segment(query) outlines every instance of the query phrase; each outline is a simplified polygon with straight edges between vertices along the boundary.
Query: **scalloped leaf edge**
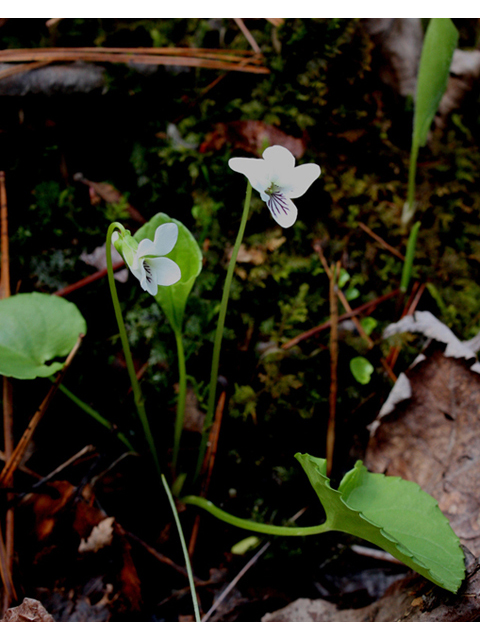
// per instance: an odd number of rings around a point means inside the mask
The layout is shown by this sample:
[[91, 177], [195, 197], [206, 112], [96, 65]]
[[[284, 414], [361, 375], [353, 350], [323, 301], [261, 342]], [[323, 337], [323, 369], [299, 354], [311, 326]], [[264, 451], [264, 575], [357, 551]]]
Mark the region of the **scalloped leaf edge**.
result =
[[[359, 460], [353, 469], [345, 475], [341, 482], [338, 490], [331, 487], [330, 480], [326, 474], [326, 460], [305, 454], [296, 453], [295, 457], [300, 463], [311, 483], [326, 512], [328, 525], [331, 529], [360, 537], [373, 543], [382, 548], [411, 568], [441, 587], [456, 593], [464, 578], [465, 574], [464, 556], [458, 538], [454, 533], [447, 518], [442, 514], [435, 499], [424, 491], [415, 483], [407, 481], [395, 476], [385, 476], [381, 474], [371, 474]], [[362, 475], [368, 474], [372, 476], [381, 476], [385, 479], [416, 486], [419, 492], [428, 496], [435, 503], [439, 515], [437, 519], [445, 524], [450, 530], [449, 535], [453, 534], [457, 541], [456, 553], [458, 557], [455, 561], [459, 566], [458, 572], [451, 573], [451, 577], [439, 575], [436, 571], [431, 569], [428, 565], [409, 548], [381, 525], [365, 515], [362, 511], [351, 506], [346, 500], [342, 489], [355, 474], [355, 481], [362, 483]], [[345, 510], [343, 514], [336, 514], [329, 498], [341, 503]], [[368, 531], [361, 531], [362, 527], [355, 526], [362, 521], [373, 527], [377, 535], [370, 535]], [[324, 490], [323, 501], [320, 496], [316, 486], [319, 481]], [[356, 520], [350, 521], [349, 515]]]

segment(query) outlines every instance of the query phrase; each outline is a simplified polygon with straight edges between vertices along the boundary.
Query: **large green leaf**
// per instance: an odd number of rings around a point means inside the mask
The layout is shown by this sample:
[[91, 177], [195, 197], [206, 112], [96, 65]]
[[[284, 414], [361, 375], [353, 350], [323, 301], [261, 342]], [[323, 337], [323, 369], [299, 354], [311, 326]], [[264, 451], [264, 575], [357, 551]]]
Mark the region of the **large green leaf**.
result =
[[464, 556], [458, 539], [434, 498], [422, 491], [417, 484], [398, 478], [368, 472], [360, 460], [353, 469], [345, 475], [337, 491], [331, 488], [329, 479], [326, 474], [326, 460], [313, 457], [307, 454], [296, 454], [327, 514], [326, 528], [351, 534], [373, 543], [387, 551], [407, 565], [436, 584], [453, 592], [457, 591], [465, 575]]
[[181, 278], [176, 284], [166, 287], [159, 287], [155, 298], [167, 317], [174, 330], [181, 331], [185, 309], [188, 297], [194, 283], [202, 268], [202, 255], [199, 247], [195, 239], [188, 229], [180, 222], [163, 213], [158, 213], [135, 233], [134, 238], [138, 242], [145, 238], [154, 239], [156, 229], [162, 224], [172, 222], [176, 224], [179, 232], [177, 241], [173, 250], [167, 256], [179, 265], [181, 272]]
[[80, 334], [86, 334], [86, 322], [74, 304], [56, 296], [34, 292], [15, 295], [0, 301], [0, 374], [21, 379], [30, 379], [49, 376], [62, 368], [64, 359], [73, 348]]

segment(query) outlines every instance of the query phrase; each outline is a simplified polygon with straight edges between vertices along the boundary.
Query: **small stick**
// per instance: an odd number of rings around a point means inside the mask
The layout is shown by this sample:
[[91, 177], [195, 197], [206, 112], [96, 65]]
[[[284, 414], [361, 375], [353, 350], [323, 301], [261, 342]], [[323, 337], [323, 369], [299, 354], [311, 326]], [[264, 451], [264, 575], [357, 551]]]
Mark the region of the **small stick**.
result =
[[0, 246], [1, 252], [1, 266], [0, 289], [0, 298], [3, 299], [10, 296], [10, 285], [9, 262], [9, 247], [8, 224], [7, 202], [5, 180], [5, 175], [4, 171], [0, 171], [0, 208], [1, 242]]
[[[63, 297], [107, 275], [107, 267], [70, 285], [64, 288], [59, 290], [53, 294], [58, 296]], [[126, 265], [123, 260], [114, 264], [112, 268], [115, 271]]]
[[[272, 544], [269, 540], [261, 548], [247, 563], [229, 584], [227, 587], [215, 601], [202, 619], [202, 622], [206, 622], [225, 599], [226, 597], [238, 583], [240, 580], [246, 573], [258, 560]], [[290, 519], [290, 522], [294, 522], [305, 512], [306, 508], [303, 508]]]
[[9, 603], [17, 599], [16, 594], [11, 575], [11, 571], [9, 569], [9, 565], [5, 546], [0, 527], [0, 576], [5, 589], [4, 599], [4, 603]]
[[374, 232], [362, 222], [358, 222], [358, 226], [378, 242], [386, 249], [398, 258], [403, 261], [405, 261], [405, 257], [396, 249], [389, 244], [383, 239]]
[[[367, 334], [355, 315], [353, 314], [351, 318], [358, 332], [367, 343], [369, 348], [373, 348], [374, 344], [370, 337]], [[320, 241], [316, 241], [313, 246], [321, 260], [328, 277], [331, 278], [331, 272], [325, 259]], [[336, 294], [347, 312], [352, 313], [352, 309], [344, 294], [339, 287], [336, 287]]]
[[25, 73], [29, 71], [49, 65], [53, 61], [49, 59], [48, 59], [30, 63], [17, 64], [7, 69], [0, 71], [0, 79], [1, 79], [15, 75]]
[[[0, 171], [0, 229], [1, 239], [0, 243], [1, 257], [0, 298], [5, 299], [11, 296], [10, 284], [8, 216], [5, 175], [4, 171]], [[15, 594], [12, 578], [14, 551], [14, 509], [8, 507], [5, 518], [5, 542], [1, 539], [2, 555], [1, 561], [2, 567], [1, 571], [3, 583], [5, 587], [3, 602], [4, 611], [9, 607]], [[4, 451], [7, 460], [12, 454], [14, 449], [13, 424], [13, 389], [11, 381], [7, 376], [3, 376], [3, 417]], [[7, 502], [13, 496], [7, 492]], [[12, 481], [4, 486], [11, 487]]]
[[[412, 292], [409, 300], [407, 303], [401, 316], [402, 318], [408, 315], [412, 315], [417, 307], [421, 297], [425, 289], [426, 285], [425, 282], [419, 285], [416, 281], [412, 288]], [[400, 347], [392, 347], [388, 357], [388, 363], [392, 370], [398, 358], [400, 351]]]
[[261, 53], [261, 49], [248, 29], [241, 18], [233, 18], [233, 19], [251, 46], [254, 51], [259, 54]]
[[[339, 322], [350, 318], [366, 311], [371, 310], [381, 303], [400, 294], [400, 290], [397, 289], [374, 300], [357, 307], [350, 312], [343, 314], [338, 318]], [[288, 349], [296, 345], [303, 340], [313, 337], [331, 326], [331, 321], [327, 321], [301, 334], [282, 345], [282, 349]]]
[[335, 428], [337, 393], [337, 378], [338, 356], [338, 313], [337, 288], [338, 277], [340, 270], [340, 262], [337, 262], [336, 267], [333, 263], [329, 275], [329, 289], [330, 311], [331, 322], [330, 341], [330, 360], [331, 364], [330, 369], [331, 375], [329, 401], [329, 416], [326, 443], [327, 475], [329, 476], [332, 468], [335, 437]]
[[80, 346], [84, 335], [80, 335], [75, 345], [68, 356], [62, 369], [58, 375], [56, 380], [33, 417], [8, 461], [5, 465], [0, 474], [0, 487], [6, 487], [10, 481], [15, 470], [19, 465], [24, 455], [26, 449], [33, 435], [35, 430], [46, 411], [66, 372]]

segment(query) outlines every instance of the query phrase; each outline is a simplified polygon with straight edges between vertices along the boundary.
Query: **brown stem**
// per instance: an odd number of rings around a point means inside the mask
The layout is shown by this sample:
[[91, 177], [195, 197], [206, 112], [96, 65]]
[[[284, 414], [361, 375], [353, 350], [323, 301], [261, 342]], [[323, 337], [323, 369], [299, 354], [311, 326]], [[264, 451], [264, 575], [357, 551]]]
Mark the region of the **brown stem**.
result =
[[[393, 291], [365, 304], [361, 305], [350, 312], [343, 314], [338, 318], [339, 322], [349, 319], [366, 311], [371, 311], [379, 304], [395, 296], [399, 295], [400, 291], [401, 290], [397, 289]], [[309, 338], [313, 337], [319, 333], [329, 328], [331, 324], [330, 320], [329, 320], [297, 336], [282, 346], [283, 349], [288, 349], [296, 345], [300, 342]]]
[[331, 374], [329, 400], [329, 416], [326, 443], [327, 475], [330, 475], [332, 469], [335, 434], [336, 409], [338, 384], [337, 379], [338, 355], [338, 311], [337, 288], [338, 277], [340, 270], [340, 261], [337, 264], [332, 266], [327, 273], [329, 277], [329, 290], [330, 312], [331, 323], [330, 338], [330, 370]]
[[[67, 295], [107, 275], [107, 267], [70, 285], [52, 294], [62, 297]], [[114, 264], [112, 268], [115, 271], [126, 265], [123, 260]]]
[[[370, 337], [366, 333], [361, 324], [355, 315], [352, 315], [351, 318], [358, 332], [367, 343], [369, 348], [373, 348], [374, 344]], [[321, 245], [319, 241], [316, 241], [313, 246], [319, 257], [329, 278], [331, 278], [331, 272], [325, 259]], [[352, 314], [352, 309], [349, 303], [341, 289], [337, 287], [336, 290], [336, 294], [347, 312]], [[338, 280], [338, 273], [337, 278]]]
[[363, 223], [358, 221], [358, 226], [391, 253], [401, 260], [405, 262], [405, 256], [396, 249], [389, 244], [382, 238], [379, 236]]
[[[9, 508], [6, 513], [5, 522], [5, 544], [2, 537], [0, 542], [1, 564], [1, 570], [2, 580], [5, 588], [4, 593], [3, 606], [4, 610], [9, 607], [15, 594], [12, 578], [14, 551], [14, 508]], [[4, 299], [10, 297], [9, 244], [7, 198], [6, 194], [5, 173], [0, 170], [0, 232], [1, 238], [0, 242], [1, 256], [0, 299]], [[13, 452], [14, 447], [13, 428], [13, 387], [10, 378], [3, 376], [3, 418], [4, 450], [5, 460], [9, 459]], [[11, 494], [7, 493], [7, 501], [11, 499]], [[6, 487], [12, 486], [11, 480]]]

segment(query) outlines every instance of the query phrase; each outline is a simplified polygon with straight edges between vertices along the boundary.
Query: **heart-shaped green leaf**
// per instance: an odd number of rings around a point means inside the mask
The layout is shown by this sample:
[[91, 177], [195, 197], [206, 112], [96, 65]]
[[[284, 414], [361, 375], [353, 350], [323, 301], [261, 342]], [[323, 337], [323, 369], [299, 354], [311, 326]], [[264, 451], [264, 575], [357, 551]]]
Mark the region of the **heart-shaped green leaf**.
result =
[[75, 304], [56, 296], [34, 292], [15, 295], [0, 301], [0, 374], [21, 379], [30, 379], [49, 376], [63, 367], [63, 360], [73, 348], [80, 334], [86, 334], [86, 323]]
[[422, 491], [416, 483], [406, 481], [399, 477], [391, 477], [369, 472], [359, 460], [353, 469], [344, 476], [337, 490], [332, 489], [326, 473], [326, 460], [313, 457], [307, 454], [296, 454], [326, 512], [328, 529], [344, 532], [364, 539], [386, 550], [399, 560], [436, 584], [453, 592], [457, 591], [465, 575], [464, 555], [458, 539], [434, 498]]
[[373, 365], [365, 358], [361, 356], [357, 356], [350, 361], [350, 369], [355, 379], [361, 384], [367, 384], [370, 382], [371, 376], [374, 370]]
[[182, 326], [187, 300], [194, 283], [202, 268], [202, 255], [199, 247], [195, 239], [188, 229], [180, 222], [163, 213], [158, 213], [135, 233], [134, 238], [138, 242], [145, 238], [154, 239], [156, 229], [162, 224], [169, 222], [175, 223], [178, 228], [178, 238], [174, 248], [168, 255], [170, 259], [177, 263], [181, 271], [181, 278], [176, 284], [166, 287], [160, 286], [155, 298], [167, 317], [173, 329], [180, 332]]

